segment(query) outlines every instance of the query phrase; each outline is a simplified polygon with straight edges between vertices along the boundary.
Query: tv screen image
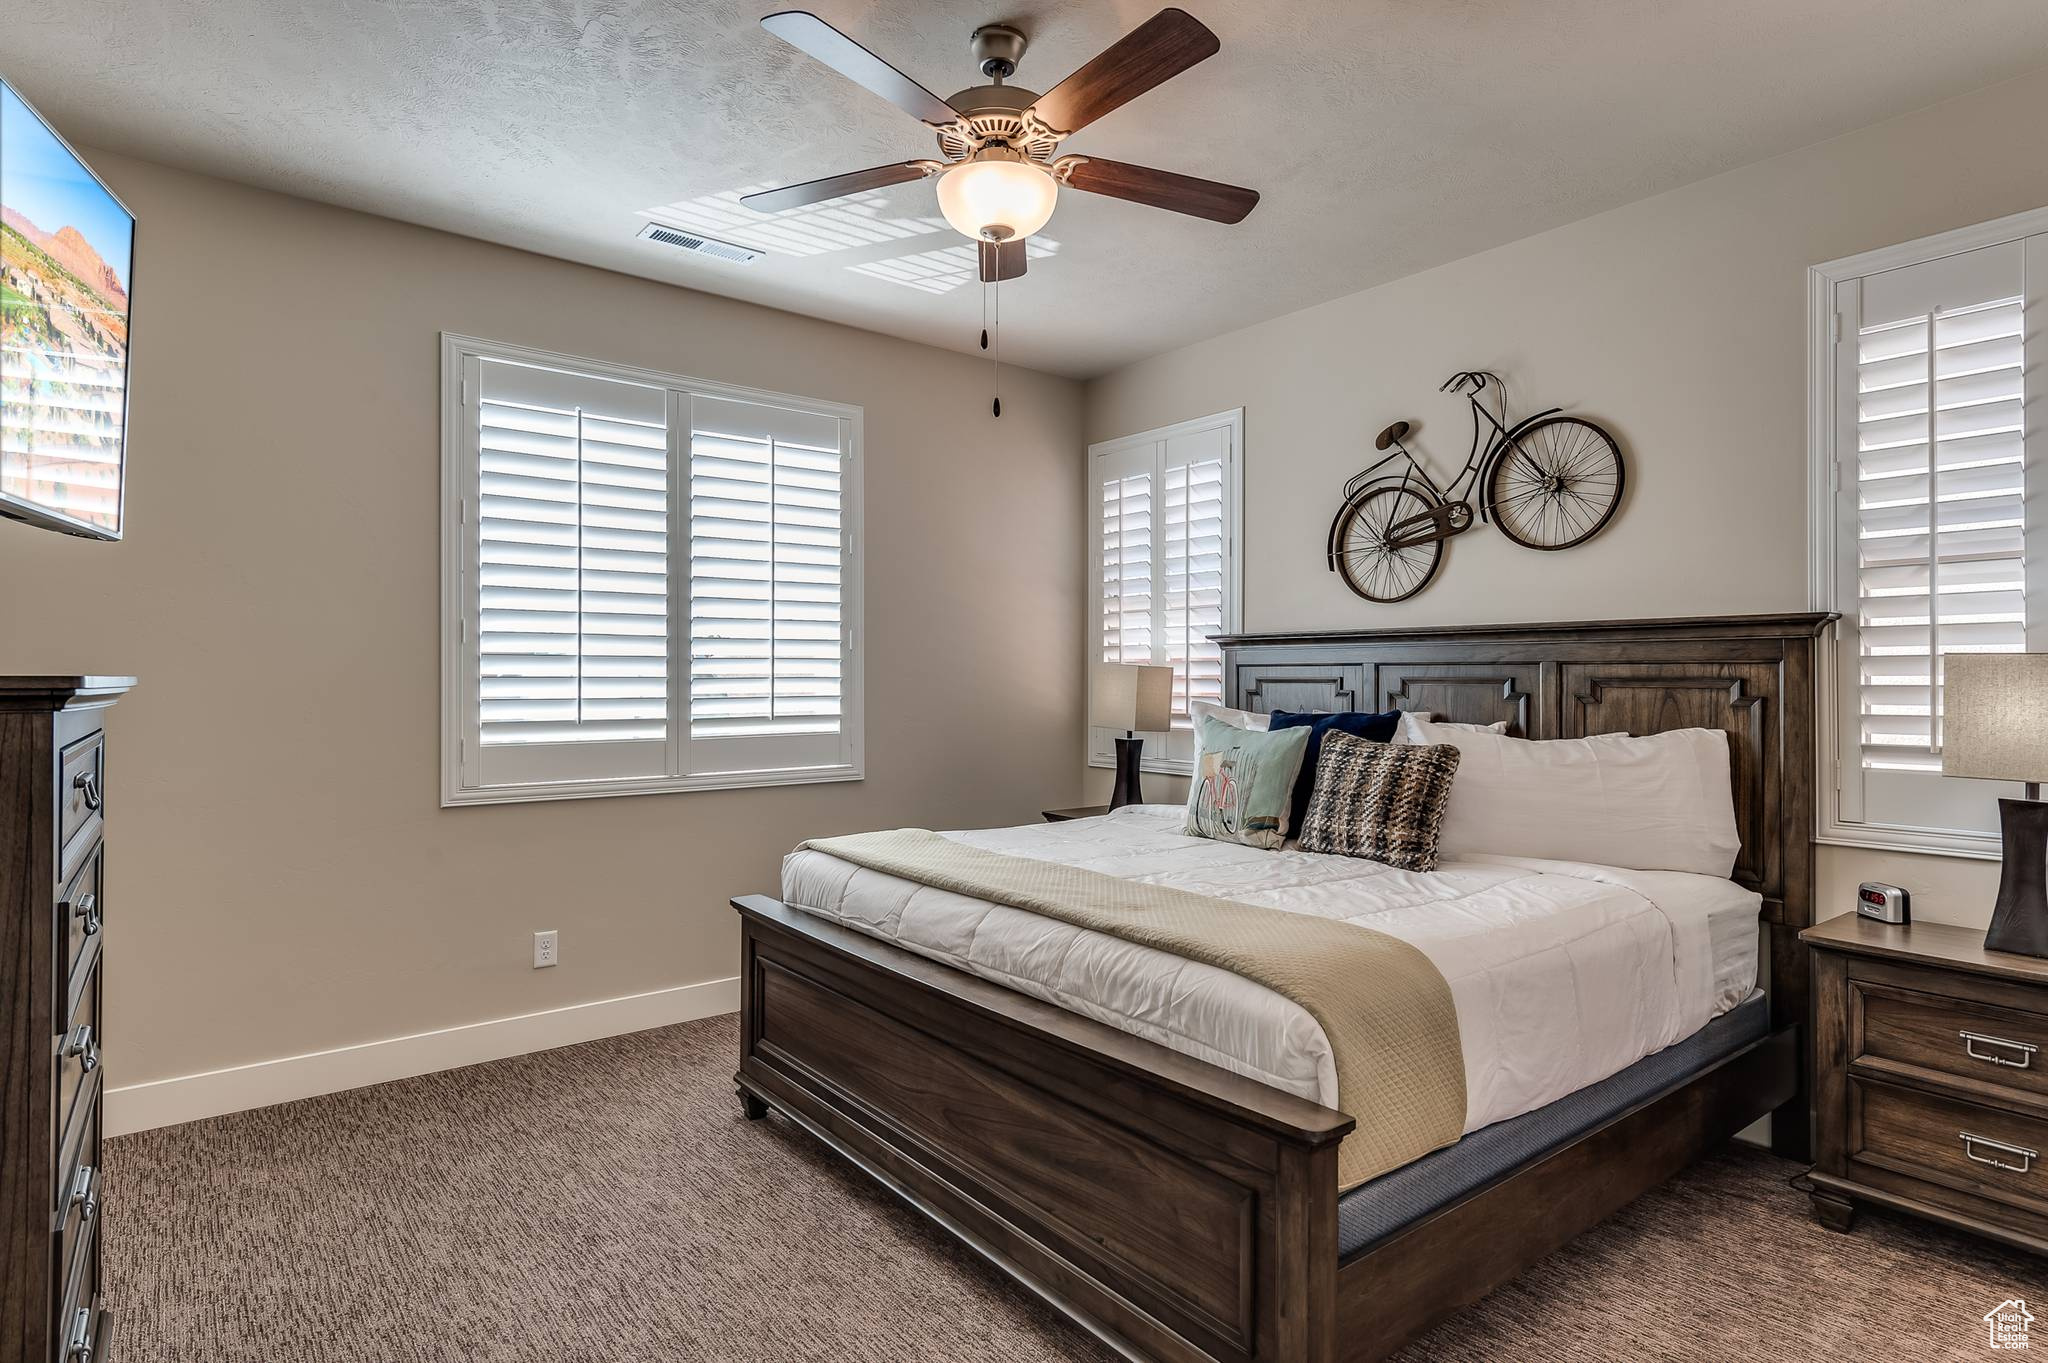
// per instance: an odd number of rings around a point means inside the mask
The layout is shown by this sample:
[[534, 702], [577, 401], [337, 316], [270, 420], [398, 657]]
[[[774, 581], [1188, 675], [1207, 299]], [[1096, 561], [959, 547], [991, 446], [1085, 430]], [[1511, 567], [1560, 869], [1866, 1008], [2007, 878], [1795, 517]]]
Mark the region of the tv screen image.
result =
[[41, 117], [6, 83], [0, 80], [0, 514], [71, 533], [118, 540], [122, 530], [134, 217]]

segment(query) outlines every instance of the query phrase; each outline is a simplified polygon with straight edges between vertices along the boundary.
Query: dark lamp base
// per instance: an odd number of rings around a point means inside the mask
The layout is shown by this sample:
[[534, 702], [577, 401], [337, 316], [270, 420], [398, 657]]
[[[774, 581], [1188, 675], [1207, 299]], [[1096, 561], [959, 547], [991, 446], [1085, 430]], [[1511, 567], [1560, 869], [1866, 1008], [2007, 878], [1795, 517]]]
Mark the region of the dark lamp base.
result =
[[1141, 786], [1141, 759], [1143, 740], [1133, 737], [1114, 739], [1116, 754], [1116, 777], [1108, 807], [1113, 810], [1124, 806], [1143, 802]]
[[2048, 958], [2048, 803], [2030, 800], [1999, 799], [2003, 860], [1999, 891], [1985, 941], [1985, 949]]

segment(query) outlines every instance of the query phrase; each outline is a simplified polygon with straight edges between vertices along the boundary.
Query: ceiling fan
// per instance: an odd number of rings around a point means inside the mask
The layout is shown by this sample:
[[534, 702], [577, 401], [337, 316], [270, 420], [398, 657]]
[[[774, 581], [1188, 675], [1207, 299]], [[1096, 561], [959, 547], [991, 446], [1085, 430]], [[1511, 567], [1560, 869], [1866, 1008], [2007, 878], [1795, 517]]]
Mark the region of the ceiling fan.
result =
[[922, 159], [881, 166], [748, 195], [740, 201], [761, 212], [775, 212], [937, 175], [937, 199], [950, 225], [980, 243], [980, 277], [985, 284], [1025, 274], [1025, 240], [1050, 220], [1061, 185], [1230, 224], [1241, 221], [1259, 201], [1257, 191], [1090, 155], [1054, 154], [1065, 138], [1221, 49], [1215, 33], [1181, 9], [1167, 7], [1043, 94], [1006, 83], [1026, 50], [1027, 38], [1013, 26], [992, 23], [974, 31], [971, 49], [988, 84], [965, 89], [943, 100], [815, 15], [801, 11], [775, 12], [760, 21], [768, 31], [935, 129], [943, 159]]

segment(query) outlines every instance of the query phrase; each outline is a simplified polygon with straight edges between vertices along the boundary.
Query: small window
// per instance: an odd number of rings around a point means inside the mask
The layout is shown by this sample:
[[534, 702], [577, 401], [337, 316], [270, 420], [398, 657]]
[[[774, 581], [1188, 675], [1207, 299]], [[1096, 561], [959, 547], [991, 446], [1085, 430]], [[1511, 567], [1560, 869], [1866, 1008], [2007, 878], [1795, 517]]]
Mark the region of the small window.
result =
[[2033, 214], [1815, 269], [1815, 594], [1819, 605], [1842, 613], [1824, 700], [1830, 781], [1824, 779], [1823, 837], [1833, 841], [1996, 855], [1997, 798], [2017, 788], [1941, 776], [1944, 658], [1958, 653], [2015, 653], [2048, 648], [2048, 594], [2028, 588], [2048, 564], [2048, 524], [2026, 494], [2046, 453], [2036, 430], [2047, 392], [2036, 348], [2048, 301], [2048, 214]]
[[[1241, 471], [1242, 409], [1092, 446], [1090, 452], [1095, 504], [1090, 527], [1095, 656], [1103, 661], [1172, 666], [1174, 670], [1173, 732], [1147, 736], [1145, 769], [1186, 774], [1193, 758], [1189, 703], [1223, 699], [1222, 653], [1211, 637], [1237, 628], [1239, 583], [1235, 552]], [[1092, 765], [1113, 765], [1112, 731], [1090, 730], [1087, 757]]]
[[445, 340], [446, 460], [444, 804], [856, 779], [861, 775], [857, 550], [859, 409], [451, 337]]

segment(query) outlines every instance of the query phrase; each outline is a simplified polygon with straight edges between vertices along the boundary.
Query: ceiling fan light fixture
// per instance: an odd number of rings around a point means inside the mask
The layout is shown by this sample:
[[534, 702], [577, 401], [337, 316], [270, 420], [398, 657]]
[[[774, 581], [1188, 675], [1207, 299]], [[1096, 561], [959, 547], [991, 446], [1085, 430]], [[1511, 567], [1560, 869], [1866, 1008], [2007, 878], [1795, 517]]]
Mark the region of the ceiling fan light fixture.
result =
[[1058, 182], [1042, 166], [1014, 152], [1007, 156], [986, 153], [951, 167], [940, 176], [936, 188], [940, 208], [949, 225], [971, 239], [998, 242], [1027, 238], [1042, 229], [1051, 217], [1057, 202]]

